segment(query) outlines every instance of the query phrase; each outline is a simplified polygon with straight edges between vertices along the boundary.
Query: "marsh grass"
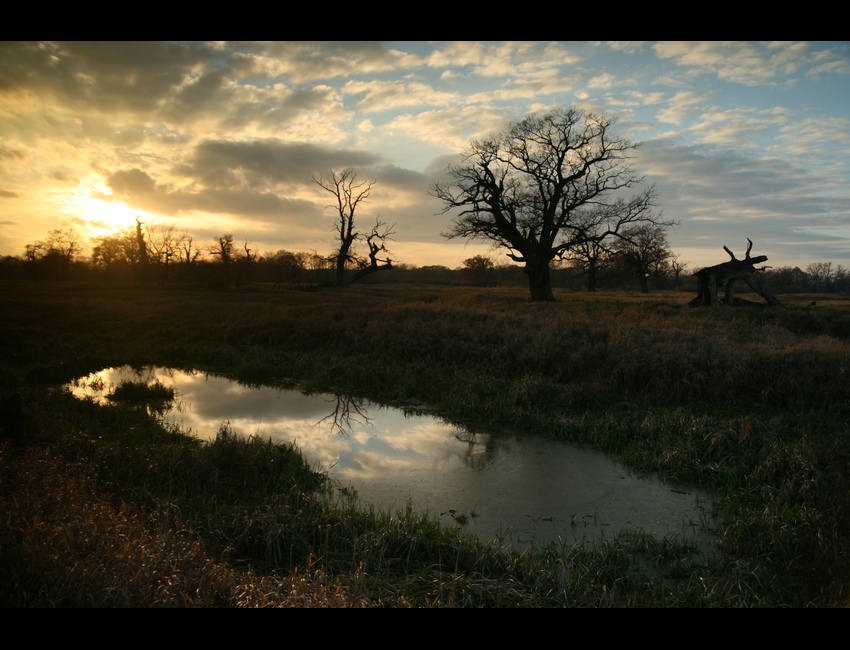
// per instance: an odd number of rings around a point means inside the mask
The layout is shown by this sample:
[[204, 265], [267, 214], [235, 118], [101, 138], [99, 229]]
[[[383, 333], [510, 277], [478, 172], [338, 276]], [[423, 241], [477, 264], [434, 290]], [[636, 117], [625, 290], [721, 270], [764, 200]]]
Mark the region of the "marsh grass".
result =
[[[2, 516], [13, 524], [4, 530], [2, 576], [11, 605], [285, 606], [293, 589], [303, 597], [302, 604], [412, 606], [842, 606], [850, 601], [850, 430], [850, 305], [847, 301], [765, 308], [694, 310], [685, 306], [691, 295], [560, 294], [558, 304], [530, 305], [518, 291], [380, 286], [322, 293], [135, 289], [46, 284], [2, 286], [5, 314], [0, 341], [0, 393], [20, 396], [28, 450], [3, 449]], [[55, 388], [104, 367], [128, 364], [200, 369], [252, 384], [296, 385], [306, 390], [333, 390], [403, 407], [426, 407], [456, 421], [565, 439], [607, 451], [637, 470], [658, 472], [667, 479], [700, 484], [716, 494], [717, 552], [708, 558], [672, 535], [659, 540], [631, 530], [595, 546], [550, 545], [519, 552], [479, 542], [414, 512], [380, 513], [361, 507], [353, 493], [342, 499], [326, 477], [313, 473], [295, 449], [233, 434], [225, 424], [217, 440], [207, 444], [163, 425], [154, 413], [134, 405], [167, 402], [168, 395], [134, 386], [102, 407]], [[72, 525], [44, 509], [48, 494], [87, 497], [72, 539], [94, 545], [81, 550], [60, 538]], [[24, 489], [39, 475], [86, 477], [87, 487]], [[149, 567], [166, 566], [178, 557], [187, 563], [171, 592]], [[127, 523], [114, 555], [101, 551], [111, 516]], [[49, 463], [70, 463], [74, 471], [46, 470]], [[139, 555], [138, 545], [157, 550], [157, 558]], [[86, 520], [85, 513], [102, 512], [102, 521]]]

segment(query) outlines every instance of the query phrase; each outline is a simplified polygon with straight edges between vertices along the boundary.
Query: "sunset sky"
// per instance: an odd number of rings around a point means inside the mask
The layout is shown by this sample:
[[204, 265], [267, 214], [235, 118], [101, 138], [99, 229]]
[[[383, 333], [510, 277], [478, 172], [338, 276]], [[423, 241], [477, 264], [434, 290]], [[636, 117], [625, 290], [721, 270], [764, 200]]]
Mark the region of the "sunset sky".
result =
[[146, 225], [172, 225], [204, 248], [225, 232], [262, 254], [279, 250], [331, 252], [334, 232], [330, 196], [311, 180], [334, 169], [354, 167], [359, 179], [376, 181], [370, 200], [356, 216], [361, 229], [369, 229], [377, 216], [396, 227], [390, 253], [401, 264], [458, 266], [469, 256], [490, 251], [487, 244], [444, 239], [450, 219], [426, 190], [470, 143], [534, 112], [572, 105], [617, 119], [616, 132], [642, 144], [632, 166], [658, 188], [663, 217], [681, 222], [668, 236], [672, 250], [691, 268], [727, 261], [724, 245], [743, 257], [747, 236], [754, 241], [753, 255], [767, 255], [773, 267], [825, 262], [850, 266], [850, 42], [427, 42], [0, 42], [0, 255], [23, 255], [26, 244], [44, 239], [51, 229], [76, 228], [86, 240], [132, 226], [137, 215]]

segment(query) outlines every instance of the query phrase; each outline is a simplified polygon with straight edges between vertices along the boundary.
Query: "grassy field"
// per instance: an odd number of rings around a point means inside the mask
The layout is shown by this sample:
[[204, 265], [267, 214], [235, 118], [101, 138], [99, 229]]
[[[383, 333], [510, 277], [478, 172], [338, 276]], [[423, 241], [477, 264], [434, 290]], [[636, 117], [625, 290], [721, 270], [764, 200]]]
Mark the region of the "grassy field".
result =
[[[5, 438], [0, 449], [0, 579], [3, 606], [211, 606], [234, 607], [302, 606], [677, 607], [835, 607], [850, 602], [850, 300], [822, 295], [781, 297], [786, 307], [689, 309], [690, 293], [556, 292], [556, 304], [528, 303], [526, 290], [377, 285], [311, 293], [255, 287], [227, 291], [76, 284], [1, 284], [0, 424]], [[335, 390], [398, 406], [430, 409], [452, 420], [570, 440], [608, 452], [637, 470], [658, 472], [666, 478], [700, 484], [716, 492], [717, 554], [706, 558], [674, 535], [661, 540], [631, 530], [593, 548], [558, 544], [509, 554], [411, 513], [374, 513], [349, 501], [330, 503], [326, 478], [311, 471], [296, 449], [233, 436], [225, 428], [214, 443], [204, 444], [167, 427], [138, 405], [169, 397], [127, 385], [107, 407], [77, 400], [58, 387], [95, 370], [125, 364], [170, 366], [216, 373], [250, 384], [294, 385], [307, 390]]]

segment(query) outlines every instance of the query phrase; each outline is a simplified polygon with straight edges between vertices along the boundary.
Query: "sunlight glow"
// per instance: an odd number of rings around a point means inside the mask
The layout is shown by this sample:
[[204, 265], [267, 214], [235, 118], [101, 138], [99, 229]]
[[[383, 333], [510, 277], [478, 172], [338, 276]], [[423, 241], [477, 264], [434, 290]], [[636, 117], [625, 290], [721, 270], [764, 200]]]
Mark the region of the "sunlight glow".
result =
[[89, 179], [63, 197], [64, 206], [63, 211], [76, 220], [83, 235], [92, 238], [117, 233], [133, 226], [137, 216], [144, 222], [161, 220], [161, 218], [145, 211], [129, 207], [123, 201], [110, 201], [110, 192], [99, 180]]

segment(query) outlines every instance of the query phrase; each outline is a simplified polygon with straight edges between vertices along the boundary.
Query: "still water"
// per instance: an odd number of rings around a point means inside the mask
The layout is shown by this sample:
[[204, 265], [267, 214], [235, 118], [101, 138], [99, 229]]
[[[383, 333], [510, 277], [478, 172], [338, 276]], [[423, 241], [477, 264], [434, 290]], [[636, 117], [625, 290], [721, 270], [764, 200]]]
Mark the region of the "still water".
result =
[[127, 366], [106, 369], [75, 381], [68, 386], [74, 395], [102, 402], [123, 382], [158, 382], [175, 390], [175, 401], [161, 418], [204, 440], [214, 439], [224, 423], [239, 434], [282, 442], [294, 442], [313, 468], [326, 471], [343, 493], [356, 492], [359, 503], [393, 513], [411, 504], [415, 512], [427, 513], [443, 522], [474, 534], [486, 541], [519, 547], [560, 538], [568, 544], [610, 538], [623, 528], [640, 528], [660, 537], [670, 532], [706, 544], [711, 498], [698, 490], [667, 484], [652, 476], [639, 476], [604, 454], [562, 442], [513, 435], [473, 432], [430, 415], [423, 415], [330, 394], [304, 394], [299, 391], [267, 387], [249, 387], [221, 377], [160, 367], [131, 368]]

